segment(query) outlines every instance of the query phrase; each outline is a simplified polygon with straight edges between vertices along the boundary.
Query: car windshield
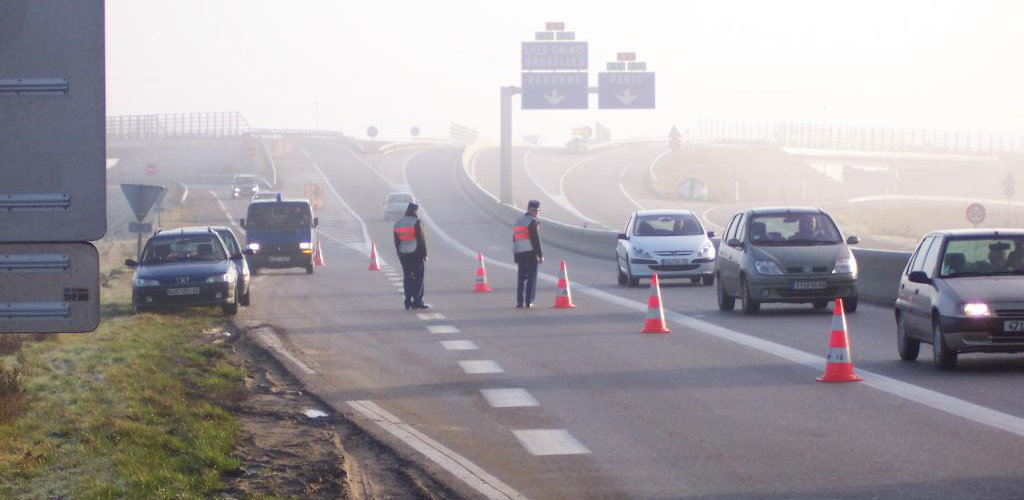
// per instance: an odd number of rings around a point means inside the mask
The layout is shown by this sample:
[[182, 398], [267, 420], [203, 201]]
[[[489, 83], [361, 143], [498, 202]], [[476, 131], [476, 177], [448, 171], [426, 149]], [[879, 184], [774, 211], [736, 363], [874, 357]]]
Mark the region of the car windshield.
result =
[[399, 194], [397, 195], [390, 195], [388, 199], [388, 203], [391, 204], [408, 203], [413, 201], [411, 195], [405, 194]]
[[240, 186], [249, 186], [257, 184], [256, 178], [252, 177], [236, 177], [234, 183], [235, 185]]
[[663, 214], [661, 215], [639, 215], [633, 231], [633, 236], [652, 236], [656, 237], [667, 236], [681, 236], [700, 235], [704, 232], [702, 226], [695, 216], [688, 214]]
[[833, 245], [841, 242], [841, 236], [833, 221], [827, 214], [819, 213], [787, 214], [773, 214], [755, 215], [751, 220], [749, 228], [749, 239], [752, 245], [769, 246]]
[[940, 276], [948, 278], [976, 276], [1006, 275], [1011, 274], [1024, 275], [1024, 237], [994, 237], [950, 239], [946, 244], [943, 255]]
[[146, 245], [142, 259], [142, 265], [153, 265], [182, 262], [205, 261], [218, 261], [227, 259], [223, 246], [218, 238], [213, 235], [200, 235], [198, 236], [166, 237], [159, 237], [151, 239]]
[[230, 231], [226, 230], [216, 230], [218, 234], [221, 238], [224, 243], [227, 247], [228, 253], [232, 254], [240, 253], [241, 251], [238, 245], [236, 240]]
[[279, 203], [260, 203], [250, 205], [249, 209], [248, 228], [257, 229], [287, 229], [306, 228], [310, 227], [311, 217], [311, 210], [309, 204], [301, 203], [277, 202]]

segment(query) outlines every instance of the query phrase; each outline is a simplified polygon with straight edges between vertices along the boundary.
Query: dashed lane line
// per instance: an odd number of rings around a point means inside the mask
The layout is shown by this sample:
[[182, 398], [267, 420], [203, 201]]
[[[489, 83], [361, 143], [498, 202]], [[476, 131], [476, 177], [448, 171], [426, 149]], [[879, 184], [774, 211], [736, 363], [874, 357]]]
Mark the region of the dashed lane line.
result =
[[441, 320], [446, 320], [445, 316], [441, 313], [417, 313], [418, 318], [424, 321]]
[[348, 401], [348, 405], [366, 418], [375, 423], [393, 436], [405, 443], [480, 493], [486, 498], [496, 500], [526, 500], [526, 497], [484, 470], [469, 460], [420, 432], [397, 417], [389, 413], [372, 401], [364, 400], [360, 401]]
[[496, 408], [529, 407], [540, 406], [537, 401], [526, 389], [520, 388], [493, 388], [489, 389], [481, 389], [482, 395], [490, 406]]
[[512, 430], [514, 435], [531, 454], [539, 456], [585, 454], [589, 454], [590, 450], [584, 446], [567, 431], [563, 429], [528, 429], [526, 430]]
[[474, 342], [467, 340], [451, 340], [449, 341], [440, 341], [441, 345], [447, 350], [452, 351], [478, 350], [477, 346]]
[[461, 333], [460, 329], [453, 325], [428, 325], [427, 328], [430, 333], [435, 334], [450, 334]]
[[458, 362], [459, 365], [466, 374], [486, 374], [503, 373], [504, 371], [494, 360], [464, 360]]

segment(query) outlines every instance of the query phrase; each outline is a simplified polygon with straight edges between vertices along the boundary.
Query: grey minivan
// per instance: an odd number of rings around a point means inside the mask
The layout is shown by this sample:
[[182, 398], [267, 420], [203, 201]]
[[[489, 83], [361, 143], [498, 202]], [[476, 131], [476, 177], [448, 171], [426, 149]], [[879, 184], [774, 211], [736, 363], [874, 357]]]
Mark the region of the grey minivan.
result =
[[845, 312], [854, 313], [857, 309], [857, 262], [848, 245], [860, 243], [856, 235], [845, 239], [831, 217], [819, 208], [750, 208], [734, 215], [722, 237], [716, 264], [716, 279], [719, 310], [728, 311], [734, 309], [737, 297], [743, 302], [743, 311], [747, 314], [758, 314], [761, 303], [811, 303], [815, 309], [825, 309], [835, 298], [843, 298]]

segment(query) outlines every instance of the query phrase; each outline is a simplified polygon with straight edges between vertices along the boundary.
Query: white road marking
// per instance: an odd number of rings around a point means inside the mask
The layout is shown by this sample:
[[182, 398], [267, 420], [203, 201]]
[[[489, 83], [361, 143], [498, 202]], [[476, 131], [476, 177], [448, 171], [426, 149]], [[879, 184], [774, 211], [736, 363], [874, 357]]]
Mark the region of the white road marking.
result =
[[477, 350], [478, 348], [474, 342], [467, 340], [452, 340], [450, 341], [442, 341], [440, 342], [445, 349], [450, 351]]
[[524, 389], [520, 388], [498, 388], [494, 389], [482, 389], [481, 393], [490, 406], [496, 408], [525, 407], [539, 406], [537, 400]]
[[519, 441], [531, 454], [539, 456], [583, 454], [587, 454], [591, 452], [564, 429], [530, 429], [528, 430], [513, 430], [512, 432]]
[[207, 190], [217, 203], [224, 214], [226, 218], [230, 224], [236, 227], [240, 227], [230, 213], [230, 212], [224, 203], [220, 199], [217, 195], [214, 190]]
[[486, 498], [497, 500], [526, 500], [526, 498], [515, 490], [467, 459], [422, 433], [371, 401], [347, 401], [348, 405], [364, 417], [375, 423], [393, 436], [400, 440], [467, 484]]
[[316, 373], [286, 349], [281, 343], [279, 338], [270, 329], [264, 328], [260, 328], [250, 333], [261, 338], [269, 347], [279, 353], [294, 364], [305, 373], [309, 375]]
[[627, 192], [623, 183], [620, 182], [618, 185], [620, 191], [627, 199], [629, 201], [639, 210], [643, 210], [644, 206], [642, 205]]
[[359, 224], [363, 235], [364, 241], [361, 245], [353, 243], [342, 243], [355, 249], [359, 247], [368, 254], [371, 240], [366, 223], [344, 200], [316, 162], [312, 160], [305, 148], [300, 148], [308, 159], [310, 157], [310, 163], [318, 173], [331, 192], [337, 200], [356, 220]]
[[460, 329], [452, 325], [430, 325], [426, 327], [430, 333], [435, 334], [450, 334], [461, 333]]
[[[1024, 437], [1024, 418], [1019, 417], [929, 389], [865, 370], [858, 369], [857, 373], [864, 379], [864, 385], [932, 408], [936, 410]], [[716, 337], [791, 361], [819, 372], [825, 367], [825, 358], [812, 354], [672, 311], [665, 311], [666, 319], [680, 326]], [[580, 293], [639, 312], [646, 312], [648, 304], [629, 299], [588, 286], [576, 283], [573, 288]], [[471, 258], [475, 258], [477, 253], [444, 231], [425, 211], [420, 217], [432, 228], [432, 232], [456, 250]], [[513, 271], [518, 268], [513, 264], [485, 257], [488, 264]], [[539, 273], [539, 278], [549, 283], [557, 283], [557, 277], [546, 273]], [[403, 168], [403, 178], [407, 180], [407, 173]]]
[[482, 374], [503, 373], [504, 371], [494, 360], [466, 360], [457, 362], [466, 374]]
[[657, 177], [655, 173], [655, 169], [659, 161], [665, 156], [672, 153], [672, 149], [669, 149], [654, 158], [649, 166], [648, 170], [648, 174], [651, 180], [657, 185]]
[[421, 320], [426, 321], [438, 320], [442, 320], [446, 319], [444, 315], [440, 313], [418, 313], [417, 315]]

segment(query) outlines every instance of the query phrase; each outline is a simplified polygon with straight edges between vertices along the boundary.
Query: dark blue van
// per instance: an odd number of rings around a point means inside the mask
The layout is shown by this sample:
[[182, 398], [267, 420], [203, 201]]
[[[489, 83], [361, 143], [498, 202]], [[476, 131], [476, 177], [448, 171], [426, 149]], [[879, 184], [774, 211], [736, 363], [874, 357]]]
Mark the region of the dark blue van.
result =
[[279, 194], [277, 199], [256, 201], [249, 204], [246, 218], [241, 220], [241, 226], [246, 232], [246, 244], [248, 249], [253, 251], [253, 255], [249, 258], [250, 269], [253, 274], [257, 273], [259, 268], [304, 268], [308, 274], [312, 274], [314, 267], [314, 253], [318, 247], [316, 228], [318, 224], [309, 201], [304, 199], [283, 199]]

